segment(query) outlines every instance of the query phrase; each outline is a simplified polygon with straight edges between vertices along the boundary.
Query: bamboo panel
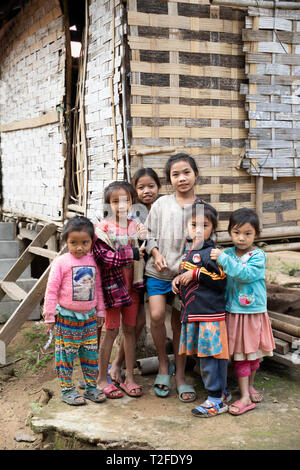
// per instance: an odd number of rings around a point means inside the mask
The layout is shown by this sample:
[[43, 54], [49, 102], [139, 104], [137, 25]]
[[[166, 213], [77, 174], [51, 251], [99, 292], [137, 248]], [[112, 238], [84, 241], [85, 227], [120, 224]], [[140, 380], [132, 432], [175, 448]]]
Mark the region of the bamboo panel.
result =
[[206, 18], [189, 17], [168, 15], [159, 15], [128, 11], [128, 23], [132, 26], [149, 26], [157, 28], [173, 28], [184, 29], [192, 31], [200, 31], [198, 30], [207, 31], [240, 34], [244, 24], [243, 21], [229, 20], [225, 20], [221, 21], [216, 19]]
[[239, 92], [229, 90], [207, 89], [198, 89], [179, 87], [166, 87], [139, 85], [131, 85], [131, 96], [145, 96], [172, 97], [183, 98], [202, 99], [206, 98], [207, 99], [234, 100], [240, 100], [241, 96]]
[[190, 128], [174, 127], [167, 126], [159, 128], [155, 128], [143, 126], [132, 126], [132, 134], [133, 138], [138, 138], [145, 137], [152, 138], [150, 137], [165, 138], [163, 137], [172, 138], [189, 138], [193, 139], [202, 138], [216, 138], [214, 137], [223, 138], [243, 139], [247, 138], [248, 134], [247, 129], [220, 128]]
[[173, 51], [178, 51], [211, 54], [220, 54], [241, 55], [241, 46], [233, 44], [206, 42], [191, 41], [163, 39], [128, 36], [128, 40], [130, 48], [137, 50]]
[[162, 74], [167, 74], [188, 75], [195, 76], [212, 77], [231, 78], [240, 79], [244, 78], [244, 71], [239, 69], [235, 69], [224, 67], [216, 67], [191, 65], [162, 63], [156, 64], [158, 63], [141, 62], [131, 61], [131, 68], [133, 72], [153, 73]]
[[[133, 117], [179, 117], [199, 119], [199, 118], [214, 119], [216, 115], [216, 106], [205, 106], [199, 107], [195, 106], [173, 105], [166, 104], [156, 105], [134, 104], [131, 107], [131, 113]], [[218, 119], [230, 119], [234, 116], [235, 119], [245, 119], [247, 116], [245, 111], [241, 108], [231, 108], [222, 106], [218, 106], [217, 111], [218, 115]]]

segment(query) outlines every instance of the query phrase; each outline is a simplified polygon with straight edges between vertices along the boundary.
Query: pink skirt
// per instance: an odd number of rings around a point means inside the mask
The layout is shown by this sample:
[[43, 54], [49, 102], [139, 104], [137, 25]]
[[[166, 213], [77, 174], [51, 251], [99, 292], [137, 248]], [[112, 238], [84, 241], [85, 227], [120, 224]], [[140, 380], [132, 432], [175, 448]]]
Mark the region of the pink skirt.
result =
[[265, 356], [272, 356], [275, 345], [270, 320], [267, 312], [264, 313], [252, 314], [226, 313], [226, 323], [228, 335], [229, 351], [230, 356], [235, 360], [252, 360], [259, 359]]

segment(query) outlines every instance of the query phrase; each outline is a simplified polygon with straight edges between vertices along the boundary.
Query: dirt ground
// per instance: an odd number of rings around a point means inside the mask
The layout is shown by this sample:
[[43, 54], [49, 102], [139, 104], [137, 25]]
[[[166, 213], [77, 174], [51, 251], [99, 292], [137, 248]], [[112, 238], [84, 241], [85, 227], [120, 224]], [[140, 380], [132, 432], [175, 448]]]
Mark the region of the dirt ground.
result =
[[[263, 392], [265, 399], [263, 403], [258, 405], [256, 410], [248, 413], [242, 417], [233, 418], [229, 416], [222, 419], [216, 418], [218, 425], [216, 429], [212, 420], [197, 420], [193, 418], [192, 424], [201, 430], [205, 425], [206, 431], [204, 449], [265, 449], [300, 450], [300, 369], [290, 368], [266, 359], [257, 374], [256, 385]], [[57, 449], [41, 434], [35, 434], [30, 427], [30, 417], [50, 399], [43, 389], [44, 384], [57, 379], [54, 370], [53, 345], [49, 351], [51, 359], [44, 365], [41, 353], [32, 354], [33, 348], [37, 346], [37, 351], [41, 350], [40, 346], [45, 344], [41, 322], [26, 322], [9, 346], [7, 362], [22, 358], [10, 366], [0, 369], [0, 414], [1, 418], [0, 437], [0, 450], [48, 450]], [[139, 404], [137, 408], [142, 413], [148, 410], [143, 407], [149, 405], [149, 413], [154, 405], [157, 416], [166, 412], [166, 408], [178, 404], [178, 412], [185, 413], [183, 407], [191, 406], [180, 403], [172, 390], [172, 398], [165, 400], [158, 399], [153, 396], [152, 387], [154, 376], [138, 377], [138, 382], [143, 381], [145, 397]], [[199, 397], [204, 399], [205, 393], [200, 378], [192, 371], [188, 371], [189, 380], [193, 379]], [[229, 387], [235, 400], [238, 395], [236, 380], [229, 374]], [[221, 435], [227, 436], [224, 441], [220, 440], [221, 448], [216, 444], [214, 435], [217, 431], [219, 441]], [[182, 448], [189, 449], [196, 449], [197, 441], [190, 447], [188, 437]], [[229, 420], [233, 436], [228, 437]], [[176, 449], [176, 440], [170, 443], [172, 449]], [[76, 380], [80, 378], [79, 367], [77, 367]], [[189, 408], [186, 421], [191, 421]], [[36, 369], [38, 360], [41, 367]], [[24, 440], [18, 441], [19, 436]], [[35, 442], [28, 442], [32, 438]]]
[[[47, 340], [42, 322], [27, 321], [7, 347], [7, 367], [0, 366], [0, 450], [25, 450], [53, 448], [42, 434], [35, 434], [30, 427], [30, 418], [49, 401], [49, 396], [43, 389], [44, 384], [56, 379], [56, 374], [54, 368], [54, 348], [53, 343], [45, 353], [42, 349]], [[257, 375], [256, 386], [264, 393], [265, 401], [257, 407], [256, 415], [252, 412], [246, 414], [245, 418], [239, 417], [242, 427], [236, 426], [236, 435], [245, 437], [235, 437], [233, 441], [226, 443], [225, 448], [234, 449], [259, 448], [300, 450], [300, 368], [288, 367], [265, 359]], [[291, 278], [294, 287], [298, 287], [300, 276], [290, 276], [290, 269], [300, 268], [300, 253], [281, 253], [269, 255], [269, 268], [267, 282], [291, 286]], [[189, 371], [190, 379], [197, 384], [196, 390], [201, 399], [205, 394], [200, 377]], [[151, 397], [158, 416], [161, 410], [165, 411], [166, 401]], [[218, 432], [219, 436], [227, 431], [229, 417], [223, 420], [218, 419]], [[234, 399], [238, 398], [238, 391], [235, 379], [229, 375], [229, 385]], [[143, 380], [144, 385], [151, 395], [154, 376], [146, 376]], [[213, 424], [208, 423], [207, 427], [213, 431], [210, 438], [208, 434], [207, 449], [211, 446], [210, 440], [214, 440]], [[235, 425], [232, 421], [233, 430]]]

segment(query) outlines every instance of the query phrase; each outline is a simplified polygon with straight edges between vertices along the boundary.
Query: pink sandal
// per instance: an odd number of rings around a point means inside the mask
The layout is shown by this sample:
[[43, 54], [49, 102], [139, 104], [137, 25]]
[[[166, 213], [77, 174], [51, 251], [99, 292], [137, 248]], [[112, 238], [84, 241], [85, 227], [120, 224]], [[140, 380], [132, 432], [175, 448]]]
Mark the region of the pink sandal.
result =
[[[230, 414], [235, 415], [240, 415], [246, 412], [255, 408], [255, 404], [253, 403], [252, 403], [249, 405], [245, 405], [241, 400], [237, 400], [237, 401], [230, 405], [228, 410]], [[233, 405], [236, 408], [238, 408], [238, 411], [236, 412], [231, 411], [230, 409]]]
[[[111, 399], [115, 399], [123, 397], [123, 393], [114, 385], [112, 384], [110, 384], [99, 390], [101, 391], [105, 394], [107, 398]], [[116, 392], [118, 393], [115, 393]]]
[[[128, 396], [136, 398], [136, 397], [140, 397], [142, 394], [142, 387], [134, 382], [127, 384], [124, 382], [125, 383], [121, 383], [118, 385], [120, 389], [124, 391]], [[133, 390], [138, 390], [138, 393], [133, 393]]]

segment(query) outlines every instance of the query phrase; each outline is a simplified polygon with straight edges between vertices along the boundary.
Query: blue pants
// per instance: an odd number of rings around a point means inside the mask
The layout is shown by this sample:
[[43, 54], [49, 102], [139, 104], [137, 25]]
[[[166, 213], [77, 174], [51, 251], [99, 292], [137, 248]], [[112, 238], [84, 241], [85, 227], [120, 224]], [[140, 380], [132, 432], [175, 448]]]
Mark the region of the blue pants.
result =
[[217, 359], [211, 356], [207, 357], [203, 357], [199, 358], [201, 375], [205, 388], [209, 396], [213, 397], [220, 398], [227, 385], [227, 375], [228, 359]]

